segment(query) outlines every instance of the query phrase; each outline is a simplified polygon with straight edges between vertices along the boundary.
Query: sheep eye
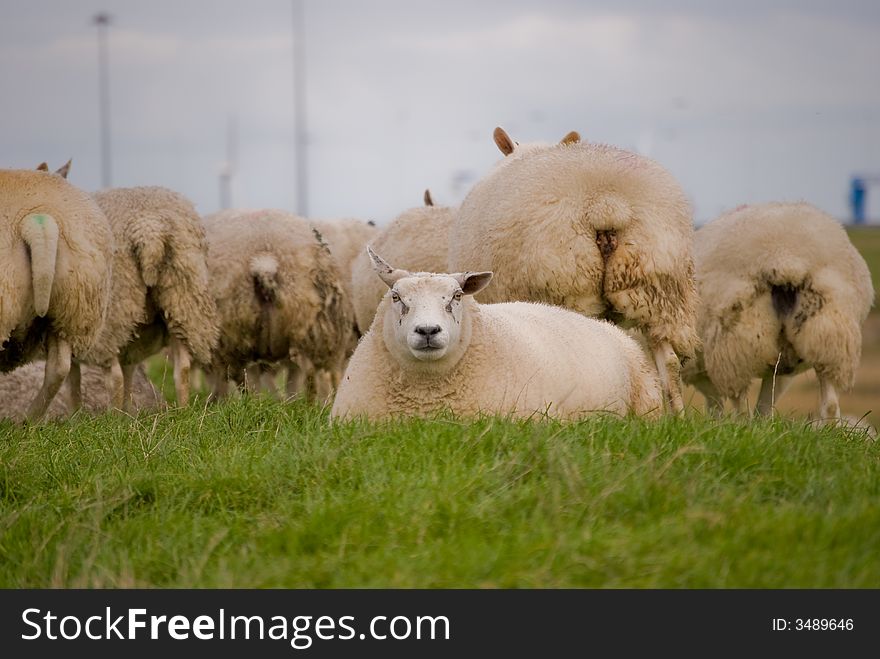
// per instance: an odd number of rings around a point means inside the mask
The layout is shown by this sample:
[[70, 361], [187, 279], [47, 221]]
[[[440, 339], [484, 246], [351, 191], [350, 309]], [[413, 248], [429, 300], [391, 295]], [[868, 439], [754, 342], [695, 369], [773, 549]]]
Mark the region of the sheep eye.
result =
[[400, 297], [397, 293], [392, 291], [391, 297], [393, 302], [395, 303], [400, 302]]
[[463, 293], [463, 292], [459, 290], [454, 294], [453, 299], [456, 301], [460, 301], [462, 297]]

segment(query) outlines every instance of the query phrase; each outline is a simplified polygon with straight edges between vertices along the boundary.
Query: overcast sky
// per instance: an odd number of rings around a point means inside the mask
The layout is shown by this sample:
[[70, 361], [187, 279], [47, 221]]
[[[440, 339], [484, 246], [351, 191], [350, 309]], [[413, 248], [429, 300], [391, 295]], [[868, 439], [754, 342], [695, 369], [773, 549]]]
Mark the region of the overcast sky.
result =
[[[572, 129], [588, 139], [634, 149], [659, 161], [676, 175], [693, 202], [698, 223], [740, 203], [805, 199], [838, 216], [848, 217], [847, 190], [852, 173], [880, 173], [880, 1], [800, 1], [530, 2], [305, 0], [309, 144], [310, 216], [353, 216], [384, 221], [420, 202], [423, 189], [430, 186], [437, 203], [459, 203], [474, 180], [500, 156], [490, 135], [501, 124], [519, 141], [556, 140]], [[227, 126], [233, 116], [238, 127], [239, 148], [233, 205], [295, 209], [292, 0], [103, 0], [0, 0], [0, 167], [26, 168], [47, 160], [56, 167], [73, 156], [72, 182], [92, 191], [100, 186], [96, 29], [89, 20], [101, 9], [114, 15], [109, 44], [114, 186], [162, 184], [188, 195], [205, 214], [219, 208], [218, 176], [225, 158]], [[869, 212], [880, 217], [879, 184], [869, 194]]]

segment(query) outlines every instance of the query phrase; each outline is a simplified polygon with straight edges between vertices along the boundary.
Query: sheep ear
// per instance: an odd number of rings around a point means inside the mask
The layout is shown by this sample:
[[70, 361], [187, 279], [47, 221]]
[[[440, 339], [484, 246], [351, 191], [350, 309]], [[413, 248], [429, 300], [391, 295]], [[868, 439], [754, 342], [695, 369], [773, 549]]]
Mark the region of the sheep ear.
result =
[[36, 168], [37, 171], [42, 171], [47, 172], [49, 171], [48, 166], [46, 162], [41, 162]]
[[572, 144], [579, 143], [581, 139], [580, 134], [576, 131], [571, 131], [560, 140], [560, 144]]
[[424, 193], [424, 205], [430, 207], [430, 206], [434, 206], [434, 203], [429, 189], [426, 189]]
[[384, 283], [390, 288], [400, 279], [409, 276], [412, 274], [405, 270], [393, 268], [372, 250], [370, 246], [367, 246], [367, 251], [372, 263], [373, 269]]
[[59, 175], [66, 179], [67, 179], [70, 169], [72, 163], [72, 159], [70, 159], [61, 167], [55, 171], [55, 174]]
[[490, 282], [493, 276], [493, 272], [487, 271], [485, 272], [467, 272], [453, 275], [461, 287], [462, 291], [465, 295], [474, 295], [484, 289]]
[[493, 133], [494, 140], [502, 154], [506, 156], [513, 152], [515, 147], [515, 143], [505, 131], [500, 127], [496, 127]]

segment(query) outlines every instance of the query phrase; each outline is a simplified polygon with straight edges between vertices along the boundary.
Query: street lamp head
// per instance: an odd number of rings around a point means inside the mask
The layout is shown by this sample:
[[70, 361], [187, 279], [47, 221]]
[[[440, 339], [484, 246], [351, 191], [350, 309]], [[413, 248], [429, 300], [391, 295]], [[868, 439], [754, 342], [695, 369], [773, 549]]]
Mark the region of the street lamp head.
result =
[[93, 24], [100, 26], [105, 26], [110, 25], [112, 20], [112, 16], [108, 13], [104, 12], [100, 12], [93, 17]]

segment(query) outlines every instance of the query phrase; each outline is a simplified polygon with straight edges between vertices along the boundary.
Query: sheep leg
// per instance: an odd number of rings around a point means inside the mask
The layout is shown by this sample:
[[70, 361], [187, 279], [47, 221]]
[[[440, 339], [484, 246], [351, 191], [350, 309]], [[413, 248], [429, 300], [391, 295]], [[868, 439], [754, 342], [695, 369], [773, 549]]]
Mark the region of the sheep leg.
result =
[[734, 408], [737, 415], [744, 416], [750, 416], [748, 404], [748, 392], [747, 390], [733, 397]]
[[774, 384], [774, 377], [771, 373], [763, 378], [759, 396], [756, 407], [756, 410], [759, 415], [768, 415], [772, 414], [775, 404], [787, 389], [793, 380], [793, 376], [784, 376], [776, 375]]
[[254, 395], [260, 393], [261, 375], [261, 368], [259, 364], [254, 363], [246, 367], [244, 381], [245, 385], [245, 389], [249, 394]]
[[177, 402], [179, 407], [183, 407], [188, 404], [190, 379], [191, 361], [190, 353], [185, 343], [176, 337], [172, 337], [170, 345], [173, 363], [173, 372]]
[[47, 356], [44, 375], [44, 380], [40, 390], [28, 408], [27, 415], [30, 420], [39, 420], [44, 417], [51, 403], [70, 371], [71, 365], [71, 348], [69, 343], [51, 333], [47, 340]]
[[828, 377], [821, 374], [817, 373], [820, 389], [820, 397], [819, 420], [823, 425], [834, 425], [840, 421], [841, 415], [838, 397], [836, 389]]
[[118, 359], [114, 359], [109, 367], [105, 369], [105, 379], [106, 385], [109, 395], [110, 407], [114, 409], [123, 409], [124, 403], [124, 375]]
[[122, 410], [131, 415], [135, 412], [132, 395], [132, 388], [133, 376], [138, 364], [124, 364], [121, 367], [123, 385], [122, 386], [123, 393], [122, 398]]
[[325, 369], [319, 369], [314, 374], [314, 390], [316, 402], [325, 403], [331, 398], [333, 390], [332, 377], [331, 372]]
[[206, 379], [204, 371], [199, 368], [191, 368], [190, 373], [190, 390], [201, 390], [207, 388]]
[[681, 386], [680, 372], [681, 366], [679, 359], [669, 343], [664, 341], [653, 347], [652, 352], [664, 393], [672, 413], [681, 413], [684, 408]]
[[297, 363], [292, 359], [287, 363], [288, 373], [286, 387], [286, 393], [289, 399], [301, 395], [305, 395], [305, 370]]
[[206, 380], [211, 391], [210, 396], [210, 401], [216, 401], [225, 398], [228, 394], [228, 384], [229, 384], [227, 371], [225, 368], [218, 370], [208, 369], [206, 372]]
[[82, 404], [81, 381], [81, 369], [79, 363], [72, 360], [68, 377], [71, 405], [71, 410], [75, 411], [81, 408]]
[[715, 417], [719, 417], [723, 414], [724, 408], [724, 398], [708, 377], [704, 376], [696, 380], [693, 384], [706, 399], [707, 413]]

